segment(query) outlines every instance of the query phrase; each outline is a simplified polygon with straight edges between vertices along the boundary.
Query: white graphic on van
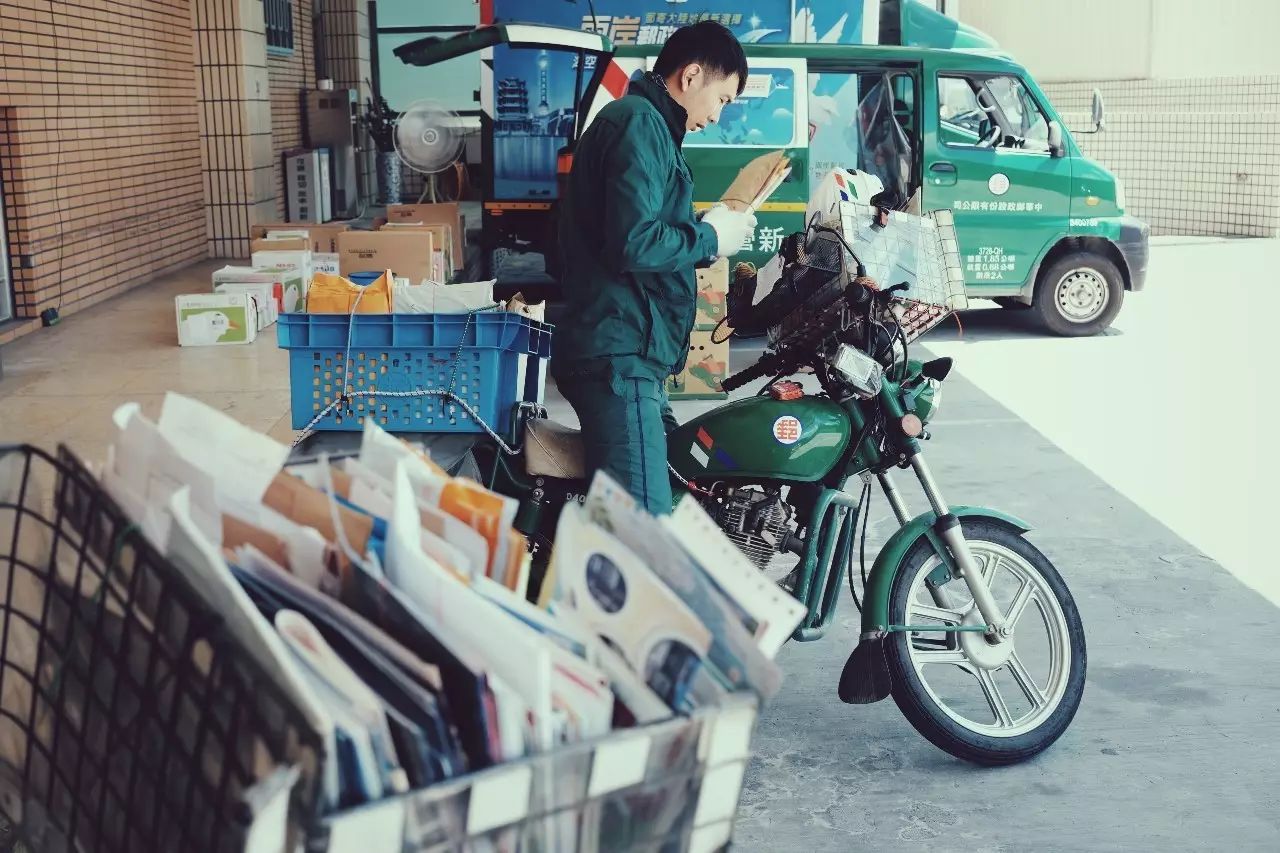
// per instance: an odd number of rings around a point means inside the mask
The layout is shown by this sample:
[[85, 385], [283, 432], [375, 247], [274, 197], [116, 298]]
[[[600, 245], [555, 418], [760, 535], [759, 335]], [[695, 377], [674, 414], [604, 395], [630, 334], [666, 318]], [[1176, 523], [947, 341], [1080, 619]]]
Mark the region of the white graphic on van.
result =
[[781, 227], [773, 228], [757, 228], [754, 234], [748, 234], [739, 250], [743, 252], [750, 252], [755, 251], [772, 254], [778, 252], [784, 238], [786, 229]]

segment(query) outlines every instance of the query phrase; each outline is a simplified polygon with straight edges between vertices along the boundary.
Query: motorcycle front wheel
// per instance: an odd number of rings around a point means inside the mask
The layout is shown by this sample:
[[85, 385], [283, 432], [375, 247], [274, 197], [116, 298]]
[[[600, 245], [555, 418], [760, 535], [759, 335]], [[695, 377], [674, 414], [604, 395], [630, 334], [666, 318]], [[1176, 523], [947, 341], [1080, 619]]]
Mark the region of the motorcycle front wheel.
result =
[[964, 581], [950, 576], [926, 539], [921, 539], [907, 555], [890, 591], [890, 623], [914, 629], [891, 633], [885, 644], [894, 700], [911, 724], [933, 744], [957, 757], [982, 765], [1005, 765], [1020, 762], [1045, 750], [1066, 731], [1082, 700], [1086, 670], [1085, 636], [1078, 610], [1062, 578], [1049, 560], [1014, 528], [989, 518], [963, 521], [963, 533], [1012, 631], [1012, 638], [993, 645], [982, 632], [950, 632], [928, 628], [984, 624]]

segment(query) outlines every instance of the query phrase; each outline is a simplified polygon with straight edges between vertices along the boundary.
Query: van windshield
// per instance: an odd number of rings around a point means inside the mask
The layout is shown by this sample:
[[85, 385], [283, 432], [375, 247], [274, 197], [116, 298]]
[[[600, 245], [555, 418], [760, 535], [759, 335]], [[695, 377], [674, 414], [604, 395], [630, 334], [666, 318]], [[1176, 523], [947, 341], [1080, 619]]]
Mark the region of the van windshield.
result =
[[938, 78], [940, 137], [948, 145], [964, 147], [1003, 148], [1048, 152], [1048, 121], [1022, 82], [1014, 76], [985, 77], [981, 76], [943, 75]]

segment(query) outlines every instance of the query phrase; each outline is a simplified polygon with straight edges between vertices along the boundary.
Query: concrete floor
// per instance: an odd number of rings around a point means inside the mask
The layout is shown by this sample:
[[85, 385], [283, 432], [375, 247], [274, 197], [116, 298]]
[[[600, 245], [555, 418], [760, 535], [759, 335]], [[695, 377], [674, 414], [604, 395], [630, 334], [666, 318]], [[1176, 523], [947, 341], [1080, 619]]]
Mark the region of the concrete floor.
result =
[[[738, 822], [736, 851], [1026, 851], [1032, 853], [1177, 850], [1181, 851], [1274, 850], [1280, 833], [1280, 661], [1271, 651], [1280, 643], [1280, 621], [1273, 606], [961, 376], [948, 379], [943, 415], [926, 450], [937, 479], [951, 502], [996, 505], [1033, 523], [1031, 539], [1060, 569], [1081, 611], [1088, 643], [1089, 671], [1084, 702], [1072, 726], [1053, 748], [1027, 764], [1001, 769], [981, 769], [955, 761], [916, 734], [891, 700], [865, 707], [841, 705], [835, 694], [836, 681], [858, 631], [857, 613], [847, 597], [830, 635], [815, 644], [786, 646], [778, 659], [786, 675], [782, 694], [764, 711]], [[873, 545], [895, 527], [881, 499], [872, 508]]]
[[69, 318], [53, 328], [40, 330], [4, 347], [4, 375], [0, 382], [0, 442], [35, 442], [50, 448], [65, 441], [89, 461], [101, 460], [106, 450], [110, 414], [123, 402], [136, 401], [150, 417], [157, 417], [166, 390], [179, 391], [223, 410], [249, 426], [285, 441], [290, 437], [287, 353], [276, 347], [276, 327], [268, 327], [254, 344], [245, 346], [181, 348], [177, 346], [174, 295], [210, 292], [211, 273], [224, 263], [203, 263]]
[[[1110, 402], [1204, 337], [1188, 332], [1209, 271], [1254, 264], [1268, 244], [1241, 244], [1214, 258], [1171, 247], [1158, 249], [1149, 292], [1132, 297], [1110, 338], [1075, 342], [1043, 338], [1013, 314], [968, 314], [965, 339], [936, 332], [933, 348], [956, 356], [959, 375], [948, 380], [945, 404], [927, 452], [937, 477], [951, 502], [997, 505], [1034, 523], [1033, 541], [1055, 561], [1077, 598], [1089, 641], [1090, 673], [1084, 704], [1072, 728], [1050, 752], [1022, 766], [990, 771], [956, 763], [913, 732], [890, 700], [868, 708], [842, 705], [835, 696], [835, 682], [857, 635], [856, 612], [847, 598], [827, 639], [783, 648], [784, 689], [763, 715], [740, 812], [735, 849], [747, 851], [1019, 851], [1274, 850], [1280, 835], [1280, 662], [1280, 625], [1274, 605], [1207, 556], [1201, 534], [1181, 523], [1199, 508], [1218, 513], [1207, 526], [1243, 534], [1243, 520], [1214, 507], [1233, 497], [1177, 487], [1191, 450], [1176, 443], [1152, 457], [1149, 439], [1161, 418], [1135, 423], [1132, 409], [1089, 408], [1097, 393]], [[205, 264], [6, 346], [0, 392], [0, 442], [68, 443], [91, 461], [102, 458], [110, 413], [123, 401], [137, 401], [154, 417], [166, 390], [180, 389], [285, 442], [291, 437], [285, 352], [276, 349], [274, 328], [249, 347], [184, 349], [176, 347], [172, 295], [207, 291], [213, 264]], [[1242, 371], [1230, 411], [1274, 385], [1265, 368], [1242, 353], [1235, 334], [1224, 331], [1207, 336]], [[1107, 431], [1120, 423], [1135, 434], [1130, 447], [1152, 482], [1172, 483], [1163, 489], [1139, 490], [1133, 464], [1116, 466], [1123, 452], [1099, 458]], [[1223, 396], [1191, 383], [1204, 414], [1178, 429], [1209, 439]], [[881, 498], [872, 506], [872, 546], [893, 530], [888, 509]], [[1059, 424], [1039, 398], [1052, 398], [1061, 405], [1090, 412]], [[1232, 295], [1264, 298], [1245, 281], [1232, 280]], [[1082, 383], [1070, 365], [1083, 363], [1098, 382]], [[685, 419], [709, 404], [681, 404], [677, 414]], [[749, 364], [750, 350], [735, 350], [735, 368]], [[1259, 443], [1256, 466], [1274, 457]], [[898, 482], [922, 510], [905, 475]], [[1128, 371], [1106, 370], [1123, 355]], [[1252, 563], [1240, 576], [1264, 576]]]
[[937, 353], [954, 357], [964, 375], [1106, 481], [1279, 606], [1280, 574], [1274, 570], [1268, 533], [1276, 506], [1275, 485], [1280, 479], [1280, 458], [1268, 433], [1280, 414], [1274, 390], [1274, 322], [1280, 314], [1280, 240], [1220, 240], [1157, 238], [1149, 275], [1149, 290], [1130, 295], [1108, 335], [1084, 340], [1048, 338], [1035, 329], [1030, 316], [994, 310], [966, 314], [963, 337], [949, 326], [927, 339]]

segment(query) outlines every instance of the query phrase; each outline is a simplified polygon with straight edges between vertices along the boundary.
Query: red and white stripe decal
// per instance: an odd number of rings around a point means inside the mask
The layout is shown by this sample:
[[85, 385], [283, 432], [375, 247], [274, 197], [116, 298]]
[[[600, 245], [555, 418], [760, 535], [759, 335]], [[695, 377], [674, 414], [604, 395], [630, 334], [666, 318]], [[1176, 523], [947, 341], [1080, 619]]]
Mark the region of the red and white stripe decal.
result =
[[587, 118], [583, 125], [584, 129], [590, 125], [599, 111], [608, 104], [624, 96], [630, 84], [631, 72], [627, 70], [627, 66], [641, 67], [640, 61], [628, 59], [621, 62], [611, 59], [606, 69], [600, 86], [587, 110]]
[[629, 84], [628, 76], [615, 60], [610, 60], [602, 81], [602, 89], [612, 96], [613, 100], [620, 99], [625, 93]]

